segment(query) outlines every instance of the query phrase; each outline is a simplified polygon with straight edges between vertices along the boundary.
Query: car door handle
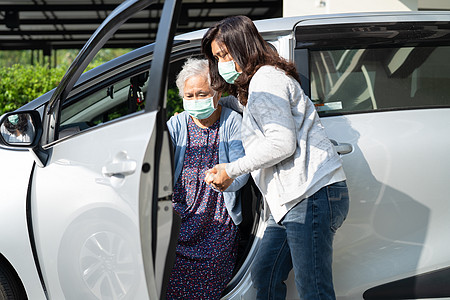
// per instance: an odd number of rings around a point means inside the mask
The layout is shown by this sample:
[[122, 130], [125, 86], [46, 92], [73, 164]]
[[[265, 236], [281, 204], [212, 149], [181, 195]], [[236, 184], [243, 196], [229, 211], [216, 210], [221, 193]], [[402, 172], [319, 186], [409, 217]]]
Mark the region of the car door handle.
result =
[[125, 176], [133, 174], [136, 170], [137, 164], [137, 162], [133, 160], [125, 160], [121, 161], [115, 161], [106, 165], [107, 166], [103, 166], [102, 170], [102, 174], [109, 177], [116, 176], [120, 175]]
[[338, 154], [342, 155], [347, 154], [353, 151], [353, 147], [351, 144], [345, 143], [339, 143], [334, 140], [331, 140]]

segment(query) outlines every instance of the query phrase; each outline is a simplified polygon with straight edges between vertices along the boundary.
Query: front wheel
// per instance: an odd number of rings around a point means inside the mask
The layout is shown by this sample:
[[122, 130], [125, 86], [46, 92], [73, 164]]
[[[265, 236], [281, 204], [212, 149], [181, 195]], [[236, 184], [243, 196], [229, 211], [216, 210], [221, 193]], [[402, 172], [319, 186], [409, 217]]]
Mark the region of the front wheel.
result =
[[[137, 241], [140, 231], [119, 213], [109, 210], [102, 214], [97, 211], [96, 213], [91, 212], [81, 216], [68, 227], [61, 242], [58, 258], [58, 270], [59, 278], [66, 300], [129, 299], [136, 299], [135, 294], [141, 282], [141, 277], [139, 265], [139, 245]], [[102, 215], [109, 215], [108, 219]]]

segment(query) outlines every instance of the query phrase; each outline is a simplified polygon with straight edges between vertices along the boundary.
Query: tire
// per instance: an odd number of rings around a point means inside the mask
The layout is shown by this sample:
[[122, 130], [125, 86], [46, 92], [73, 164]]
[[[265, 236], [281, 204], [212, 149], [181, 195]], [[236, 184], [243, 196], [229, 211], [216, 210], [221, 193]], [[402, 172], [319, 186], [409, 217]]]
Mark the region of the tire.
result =
[[27, 299], [27, 297], [23, 286], [17, 277], [16, 272], [11, 271], [9, 266], [4, 264], [0, 264], [0, 300], [20, 300]]
[[[129, 299], [134, 299], [133, 293], [140, 281], [140, 276], [133, 271], [139, 263], [136, 246], [129, 238], [130, 230], [124, 226], [125, 222], [115, 222], [102, 218], [92, 218], [88, 216], [75, 221], [68, 229], [61, 243], [58, 258], [58, 270], [59, 278], [66, 300]], [[118, 221], [120, 216], [111, 212], [111, 219]], [[96, 276], [89, 277], [88, 270], [96, 270]], [[111, 246], [104, 249], [105, 244]], [[116, 280], [111, 285], [111, 279]], [[116, 290], [119, 286], [122, 289]]]

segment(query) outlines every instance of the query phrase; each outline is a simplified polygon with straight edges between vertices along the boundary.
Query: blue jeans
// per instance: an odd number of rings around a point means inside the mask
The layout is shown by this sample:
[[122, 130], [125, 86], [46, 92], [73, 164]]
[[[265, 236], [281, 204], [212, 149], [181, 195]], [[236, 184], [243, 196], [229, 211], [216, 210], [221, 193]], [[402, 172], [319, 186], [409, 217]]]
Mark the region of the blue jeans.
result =
[[271, 215], [251, 271], [252, 280], [257, 292], [257, 299], [271, 300], [276, 299], [285, 299], [287, 289], [284, 282], [288, 277], [289, 272], [294, 268], [295, 280], [300, 299], [304, 300], [313, 299], [335, 299], [332, 277], [332, 245], [335, 232], [342, 224], [348, 214], [349, 204], [349, 197], [346, 182], [342, 181], [322, 188], [312, 196], [303, 200], [291, 209], [278, 225]]

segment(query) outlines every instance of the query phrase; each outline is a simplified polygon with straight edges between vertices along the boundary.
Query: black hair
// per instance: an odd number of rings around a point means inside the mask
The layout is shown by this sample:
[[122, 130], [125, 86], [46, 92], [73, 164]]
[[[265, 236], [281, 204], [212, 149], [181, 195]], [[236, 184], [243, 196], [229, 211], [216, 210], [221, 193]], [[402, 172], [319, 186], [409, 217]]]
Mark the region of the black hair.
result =
[[[271, 65], [283, 70], [288, 75], [300, 82], [299, 76], [293, 63], [287, 61], [279, 55], [269, 43], [265, 41], [258, 31], [251, 19], [245, 16], [232, 16], [222, 20], [210, 28], [203, 37], [201, 48], [209, 63], [211, 80], [211, 84], [214, 89], [226, 91], [231, 94], [237, 97], [242, 104], [246, 105], [248, 97], [248, 87], [251, 79], [258, 69], [264, 65]], [[233, 85], [227, 83], [220, 75], [218, 71], [218, 63], [213, 54], [211, 48], [211, 43], [214, 41], [225, 46], [235, 62], [242, 68], [242, 74], [238, 77]]]
[[11, 123], [7, 117], [6, 120], [4, 124], [6, 128], [10, 133], [15, 133], [17, 129], [18, 130], [21, 132], [26, 132], [28, 129], [28, 121], [27, 117], [23, 114], [18, 114], [18, 122], [15, 124]]

